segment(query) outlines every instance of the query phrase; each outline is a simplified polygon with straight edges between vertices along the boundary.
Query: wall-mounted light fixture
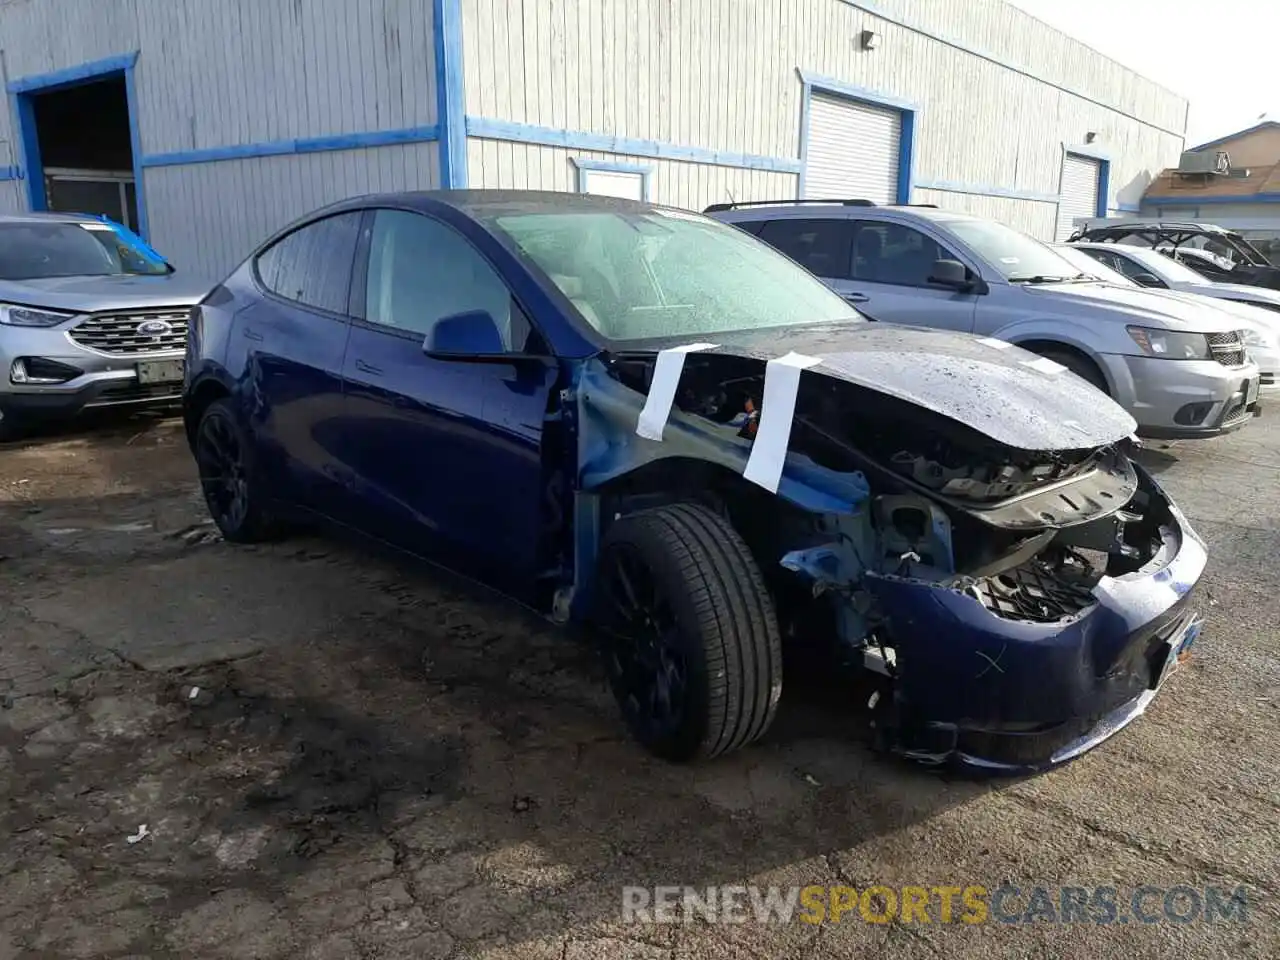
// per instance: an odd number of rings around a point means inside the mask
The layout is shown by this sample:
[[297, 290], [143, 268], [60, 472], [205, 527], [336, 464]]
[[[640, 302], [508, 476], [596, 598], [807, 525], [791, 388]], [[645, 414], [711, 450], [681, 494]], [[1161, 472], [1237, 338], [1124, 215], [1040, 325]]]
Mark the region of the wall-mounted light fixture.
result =
[[859, 35], [859, 44], [862, 50], [874, 50], [880, 46], [881, 39], [881, 35], [872, 30], [862, 30]]
[[1094, 143], [1097, 137], [1097, 133], [1092, 131], [1088, 131], [1085, 136], [1085, 141], [1088, 145]]

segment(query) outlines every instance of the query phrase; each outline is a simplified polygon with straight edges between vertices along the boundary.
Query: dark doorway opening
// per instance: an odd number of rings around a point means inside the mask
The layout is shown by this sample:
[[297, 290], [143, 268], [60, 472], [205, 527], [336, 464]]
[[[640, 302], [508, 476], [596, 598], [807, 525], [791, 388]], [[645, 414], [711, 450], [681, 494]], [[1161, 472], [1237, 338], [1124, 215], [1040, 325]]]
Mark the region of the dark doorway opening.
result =
[[[24, 94], [25, 104], [38, 148], [39, 169], [29, 163], [29, 176], [43, 175], [33, 188], [43, 187], [44, 207], [52, 211], [102, 214], [136, 231], [139, 227], [127, 82], [123, 70], [70, 86]], [[33, 193], [33, 206], [39, 206], [37, 196]]]

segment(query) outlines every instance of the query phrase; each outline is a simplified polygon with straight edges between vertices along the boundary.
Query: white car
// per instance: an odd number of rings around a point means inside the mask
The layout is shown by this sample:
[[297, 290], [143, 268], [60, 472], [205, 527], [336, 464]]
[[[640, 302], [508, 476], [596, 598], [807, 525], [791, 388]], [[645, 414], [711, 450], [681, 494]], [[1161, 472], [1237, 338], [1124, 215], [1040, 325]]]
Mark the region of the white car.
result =
[[[1106, 283], [1131, 287], [1144, 286], [1151, 291], [1186, 302], [1206, 303], [1201, 297], [1213, 298], [1212, 306], [1238, 318], [1245, 333], [1245, 345], [1260, 369], [1260, 385], [1264, 390], [1280, 386], [1280, 292], [1258, 287], [1209, 282], [1181, 264], [1154, 250], [1110, 243], [1055, 244], [1055, 249], [1079, 269]], [[1160, 269], [1164, 277], [1146, 270], [1148, 266]], [[1237, 299], [1237, 291], [1243, 291], [1249, 296]], [[1184, 274], [1193, 277], [1195, 282], [1186, 282]], [[1159, 286], [1151, 282], [1152, 278], [1161, 281]]]

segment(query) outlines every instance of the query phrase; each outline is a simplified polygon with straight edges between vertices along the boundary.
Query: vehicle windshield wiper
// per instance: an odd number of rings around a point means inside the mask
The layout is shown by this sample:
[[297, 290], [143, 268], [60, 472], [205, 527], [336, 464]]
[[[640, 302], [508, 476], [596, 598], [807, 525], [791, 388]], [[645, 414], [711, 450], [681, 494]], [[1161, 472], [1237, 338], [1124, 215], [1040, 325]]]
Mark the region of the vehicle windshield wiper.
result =
[[1010, 283], [1045, 284], [1066, 282], [1077, 277], [1069, 277], [1049, 275], [1032, 275], [1030, 276], [1013, 276], [1008, 278]]

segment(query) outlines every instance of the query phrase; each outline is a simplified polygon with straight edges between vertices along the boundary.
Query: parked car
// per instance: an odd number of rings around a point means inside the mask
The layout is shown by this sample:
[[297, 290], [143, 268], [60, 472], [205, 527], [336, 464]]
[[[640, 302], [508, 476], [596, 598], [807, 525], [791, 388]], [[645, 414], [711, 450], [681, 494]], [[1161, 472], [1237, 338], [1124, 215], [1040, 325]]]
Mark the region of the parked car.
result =
[[1274, 265], [1241, 234], [1212, 224], [1131, 219], [1127, 220], [1094, 220], [1073, 233], [1069, 241], [1120, 243], [1149, 247], [1168, 254], [1210, 280], [1280, 289], [1280, 268]]
[[272, 236], [195, 308], [187, 355], [185, 421], [209, 511], [228, 541], [247, 542], [278, 535], [290, 521], [320, 519], [454, 569], [511, 595], [556, 621], [584, 623], [599, 641], [608, 677], [630, 731], [655, 754], [678, 761], [721, 754], [760, 738], [772, 722], [784, 684], [782, 646], [815, 641], [878, 682], [875, 725], [889, 747], [914, 758], [1014, 771], [1055, 765], [1092, 747], [1140, 714], [1201, 630], [1190, 596], [1205, 566], [1205, 546], [1158, 483], [1129, 457], [1133, 417], [1063, 368], [1000, 340], [870, 323], [809, 274], [747, 235], [693, 213], [598, 196], [525, 192], [452, 191], [363, 197], [322, 209]]
[[180, 398], [187, 320], [190, 309], [209, 290], [209, 284], [175, 272], [169, 264], [114, 223], [93, 216], [68, 214], [25, 214], [0, 218], [0, 437], [13, 438], [44, 422], [69, 418], [86, 409], [177, 402]]
[[[1207, 304], [1230, 313], [1241, 327], [1247, 352], [1260, 369], [1259, 382], [1263, 390], [1276, 387], [1280, 371], [1280, 307], [1280, 293], [1263, 288], [1211, 283], [1179, 263], [1153, 250], [1116, 244], [1055, 244], [1055, 249], [1076, 268], [1106, 282], [1125, 287], [1141, 286], [1193, 303]], [[1247, 291], [1239, 300], [1235, 291]]]
[[997, 222], [926, 207], [880, 207], [864, 202], [787, 202], [724, 204], [709, 208], [710, 215], [744, 229], [786, 253], [875, 320], [977, 333], [1017, 344], [1067, 368], [1111, 396], [1136, 418], [1141, 436], [1169, 439], [1212, 437], [1239, 429], [1258, 412], [1259, 370], [1247, 357], [1238, 323], [1220, 310], [1153, 295], [1146, 291], [1094, 283], [1049, 246]]

